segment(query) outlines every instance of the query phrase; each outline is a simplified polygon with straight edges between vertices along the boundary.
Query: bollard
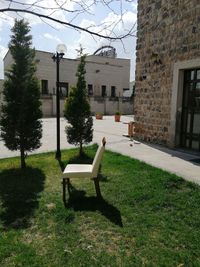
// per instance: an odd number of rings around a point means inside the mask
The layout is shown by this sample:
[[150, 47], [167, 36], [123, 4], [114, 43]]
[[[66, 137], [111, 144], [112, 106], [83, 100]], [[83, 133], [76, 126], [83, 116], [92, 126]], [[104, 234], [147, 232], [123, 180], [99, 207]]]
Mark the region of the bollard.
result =
[[129, 122], [128, 125], [128, 135], [131, 139], [133, 137], [134, 133], [134, 122]]

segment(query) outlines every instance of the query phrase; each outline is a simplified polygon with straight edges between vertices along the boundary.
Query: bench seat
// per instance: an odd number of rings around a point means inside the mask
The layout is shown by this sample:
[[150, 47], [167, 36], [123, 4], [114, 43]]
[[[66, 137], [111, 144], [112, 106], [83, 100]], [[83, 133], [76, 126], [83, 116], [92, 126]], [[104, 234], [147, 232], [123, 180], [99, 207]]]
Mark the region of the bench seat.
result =
[[92, 171], [93, 169], [93, 165], [89, 164], [70, 164], [68, 165], [67, 165], [63, 173], [63, 178], [91, 178], [93, 177], [93, 173]]

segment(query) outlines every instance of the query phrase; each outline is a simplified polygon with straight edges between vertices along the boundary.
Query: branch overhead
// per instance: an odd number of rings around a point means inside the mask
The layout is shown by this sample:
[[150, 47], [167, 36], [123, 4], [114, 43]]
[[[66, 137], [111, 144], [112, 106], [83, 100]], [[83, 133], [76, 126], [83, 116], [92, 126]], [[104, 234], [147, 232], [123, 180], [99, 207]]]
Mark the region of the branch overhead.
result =
[[[7, 16], [13, 16], [13, 12], [19, 16], [26, 14], [32, 15], [37, 17], [44, 21], [48, 24], [46, 21], [53, 22], [70, 28], [76, 30], [80, 32], [85, 32], [95, 37], [106, 39], [112, 41], [121, 41], [130, 36], [135, 37], [136, 27], [136, 22], [130, 23], [130, 28], [123, 28], [123, 30], [119, 31], [119, 28], [124, 26], [124, 17], [127, 13], [125, 6], [135, 3], [136, 0], [69, 0], [53, 0], [49, 1], [45, 0], [33, 0], [32, 4], [31, 1], [9, 0], [0, 0], [1, 4], [2, 8], [0, 8], [0, 14], [4, 14]], [[107, 9], [110, 14], [109, 19], [102, 21], [99, 25], [91, 24], [82, 26], [79, 19], [77, 20], [78, 17], [83, 19], [83, 15], [95, 16], [98, 15], [94, 13], [94, 8], [98, 9], [100, 5], [107, 8]]]

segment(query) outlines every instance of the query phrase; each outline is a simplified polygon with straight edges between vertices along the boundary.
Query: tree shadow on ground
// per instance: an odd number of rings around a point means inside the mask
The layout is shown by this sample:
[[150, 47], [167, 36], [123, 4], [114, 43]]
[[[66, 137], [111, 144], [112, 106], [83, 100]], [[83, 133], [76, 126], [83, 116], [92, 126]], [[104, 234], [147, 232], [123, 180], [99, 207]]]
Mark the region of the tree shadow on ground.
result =
[[92, 164], [93, 160], [93, 158], [89, 156], [85, 153], [83, 152], [81, 156], [77, 155], [78, 156], [75, 156], [69, 160], [68, 164]]
[[58, 161], [61, 171], [63, 172], [65, 168], [65, 166], [64, 162], [60, 159]]
[[100, 198], [91, 196], [91, 197], [84, 196], [86, 195], [85, 191], [81, 190], [77, 190], [74, 186], [70, 185], [70, 194], [67, 205], [66, 207], [71, 208], [75, 211], [98, 211], [113, 223], [121, 227], [123, 227], [120, 211], [115, 207], [109, 203], [102, 197]]
[[0, 220], [5, 228], [10, 228], [8, 227], [17, 228], [25, 228], [29, 226], [29, 219], [33, 214], [35, 209], [38, 207], [40, 195], [39, 194], [43, 191], [44, 187], [45, 176], [43, 172], [39, 169], [27, 167], [27, 168], [23, 170], [19, 169], [11, 169], [0, 172]]
[[102, 166], [100, 163], [99, 173], [98, 174], [98, 178], [100, 182], [108, 182], [108, 177], [104, 174], [102, 172], [102, 168], [101, 170]]

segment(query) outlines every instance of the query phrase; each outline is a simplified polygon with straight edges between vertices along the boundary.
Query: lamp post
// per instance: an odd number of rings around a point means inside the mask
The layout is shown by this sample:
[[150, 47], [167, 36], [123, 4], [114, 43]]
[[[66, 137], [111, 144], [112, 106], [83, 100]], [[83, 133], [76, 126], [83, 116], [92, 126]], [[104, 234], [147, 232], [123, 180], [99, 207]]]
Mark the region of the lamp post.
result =
[[53, 61], [56, 62], [56, 119], [57, 137], [57, 148], [55, 157], [58, 161], [59, 160], [61, 159], [60, 142], [60, 90], [60, 86], [59, 69], [60, 61], [63, 57], [67, 50], [65, 45], [63, 44], [59, 44], [57, 47], [56, 52], [52, 57]]

